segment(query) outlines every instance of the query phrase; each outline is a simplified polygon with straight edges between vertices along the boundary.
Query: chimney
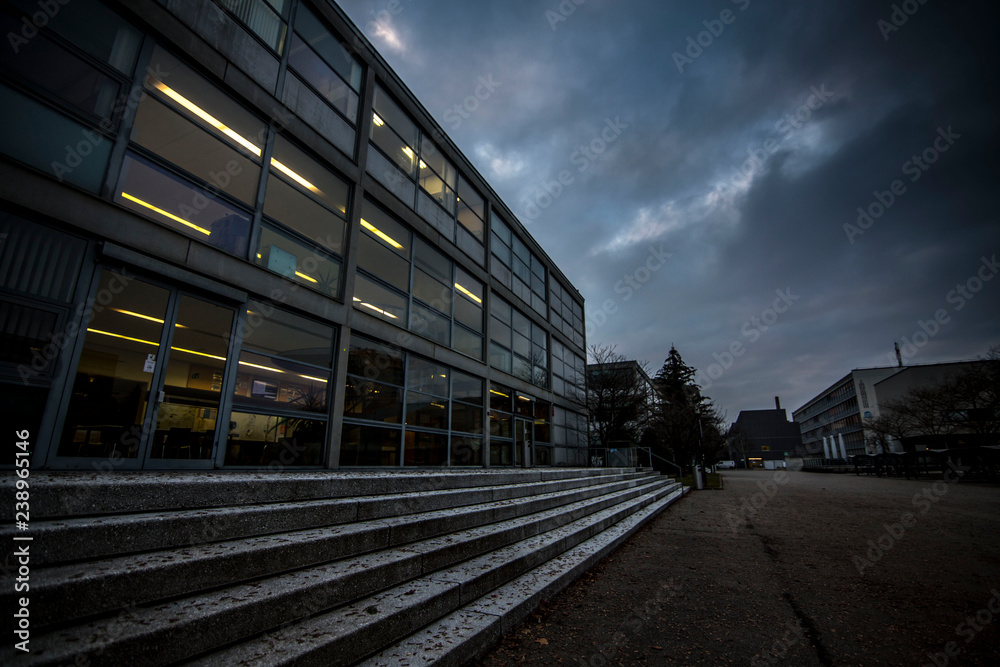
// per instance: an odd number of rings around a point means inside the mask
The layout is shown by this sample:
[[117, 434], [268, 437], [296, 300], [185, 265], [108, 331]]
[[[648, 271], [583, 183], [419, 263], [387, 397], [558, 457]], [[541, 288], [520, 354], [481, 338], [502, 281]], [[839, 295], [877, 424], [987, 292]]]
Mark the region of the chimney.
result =
[[775, 402], [776, 408], [777, 410], [781, 410], [780, 399], [777, 395], [775, 398]]

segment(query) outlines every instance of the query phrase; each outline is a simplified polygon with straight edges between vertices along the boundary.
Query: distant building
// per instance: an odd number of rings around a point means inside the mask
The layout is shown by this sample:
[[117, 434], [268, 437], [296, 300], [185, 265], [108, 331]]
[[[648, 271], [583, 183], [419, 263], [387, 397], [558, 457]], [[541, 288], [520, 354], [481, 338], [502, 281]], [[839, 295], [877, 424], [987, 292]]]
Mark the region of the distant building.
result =
[[[659, 395], [652, 379], [636, 360], [619, 362], [587, 365], [588, 402], [591, 408], [590, 420], [591, 448], [612, 448], [616, 446], [631, 446], [636, 444], [631, 436], [637, 434], [654, 415], [659, 402]], [[619, 425], [609, 442], [602, 442], [601, 433], [607, 433], [609, 429], [601, 427], [613, 421]]]
[[793, 412], [793, 418], [799, 425], [801, 431], [803, 454], [830, 459], [841, 459], [866, 452], [862, 419], [879, 416], [878, 399], [875, 390], [876, 384], [905, 369], [898, 367], [879, 367], [863, 369], [855, 369], [799, 408]]
[[[875, 384], [875, 391], [881, 406], [902, 399], [913, 389], [931, 387], [954, 379], [958, 375], [979, 365], [997, 362], [977, 361], [966, 361], [903, 367], [899, 372]], [[953, 432], [945, 434], [917, 433], [900, 441], [893, 439], [891, 445], [893, 451], [918, 451], [930, 448], [937, 449], [983, 445], [998, 445], [997, 439], [975, 434], [974, 422], [990, 416], [978, 414], [974, 411], [963, 411], [951, 417], [967, 423], [952, 424]], [[868, 451], [873, 454], [878, 452]]]
[[737, 419], [730, 428], [727, 438], [731, 459], [737, 462], [738, 467], [759, 465], [768, 460], [784, 460], [786, 456], [796, 455], [801, 447], [802, 441], [798, 423], [788, 420], [786, 410], [780, 407], [780, 403], [776, 397], [776, 409], [746, 410], [740, 412]]

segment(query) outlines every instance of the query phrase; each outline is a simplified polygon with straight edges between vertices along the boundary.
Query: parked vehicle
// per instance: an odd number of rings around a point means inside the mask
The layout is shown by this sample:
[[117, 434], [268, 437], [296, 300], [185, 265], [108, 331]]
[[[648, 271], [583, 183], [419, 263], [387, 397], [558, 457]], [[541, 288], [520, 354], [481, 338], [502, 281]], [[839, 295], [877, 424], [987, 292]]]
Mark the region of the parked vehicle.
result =
[[725, 469], [732, 469], [736, 468], [734, 460], [724, 460], [720, 461], [716, 464], [716, 468], [720, 470]]

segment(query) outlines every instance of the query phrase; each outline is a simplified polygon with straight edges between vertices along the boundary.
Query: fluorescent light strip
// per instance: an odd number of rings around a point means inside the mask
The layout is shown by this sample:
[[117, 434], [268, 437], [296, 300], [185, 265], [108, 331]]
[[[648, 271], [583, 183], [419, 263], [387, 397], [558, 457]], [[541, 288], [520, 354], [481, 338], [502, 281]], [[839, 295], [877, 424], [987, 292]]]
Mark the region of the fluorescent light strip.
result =
[[304, 375], [299, 374], [301, 375], [299, 376], [305, 379], [314, 381], [322, 383], [328, 383], [328, 380], [321, 378]]
[[171, 347], [171, 351], [172, 350], [183, 352], [191, 354], [210, 358], [222, 361], [226, 361], [225, 357], [198, 352], [182, 348], [175, 347]]
[[469, 297], [477, 303], [480, 304], [482, 303], [482, 299], [478, 297], [466, 288], [460, 284], [456, 282], [454, 285], [458, 290], [464, 294]]
[[161, 82], [155, 80], [154, 86], [166, 95], [207, 123], [219, 130], [234, 141], [259, 157], [261, 154], [261, 149], [239, 134], [180, 94]]
[[361, 226], [397, 249], [402, 249], [404, 247], [395, 240], [365, 220], [361, 219]]
[[375, 113], [372, 114], [374, 124], [380, 127], [384, 125], [385, 124], [383, 120]]
[[242, 361], [237, 362], [241, 365], [262, 370], [283, 374], [285, 371], [278, 369], [261, 365], [259, 365], [247, 362], [240, 360]]
[[511, 397], [510, 396], [501, 392], [491, 389], [490, 388], [490, 393], [501, 396], [507, 398]]
[[181, 224], [188, 226], [206, 235], [211, 235], [211, 231], [203, 228], [155, 206], [137, 198], [125, 192], [121, 192], [121, 196], [126, 199], [134, 202]]
[[159, 343], [136, 338], [123, 335], [100, 330], [88, 328], [87, 332], [113, 337], [149, 345], [156, 347], [159, 347]]
[[362, 302], [360, 298], [354, 297], [354, 301], [360, 305], [367, 308], [393, 319], [398, 319], [396, 316], [381, 309], [371, 304], [364, 302]]
[[315, 279], [305, 274], [298, 271], [296, 271], [295, 274], [297, 276], [313, 283], [318, 283], [318, 280]]
[[298, 174], [274, 158], [272, 156], [271, 161], [271, 165], [304, 187], [317, 193], [322, 194], [322, 191]]
[[164, 320], [134, 312], [116, 308], [112, 308], [111, 310], [123, 314], [142, 319], [162, 324], [164, 323]]

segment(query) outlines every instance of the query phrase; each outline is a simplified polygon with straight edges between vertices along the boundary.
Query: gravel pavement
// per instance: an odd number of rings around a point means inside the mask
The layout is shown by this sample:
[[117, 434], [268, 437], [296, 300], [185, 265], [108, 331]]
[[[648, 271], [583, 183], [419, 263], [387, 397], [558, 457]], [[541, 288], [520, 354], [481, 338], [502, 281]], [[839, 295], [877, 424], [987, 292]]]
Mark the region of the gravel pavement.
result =
[[662, 513], [635, 536], [540, 610], [477, 664], [486, 667], [506, 665], [872, 665], [1000, 665], [1000, 488], [995, 486], [762, 470], [724, 472], [725, 490], [693, 492]]

